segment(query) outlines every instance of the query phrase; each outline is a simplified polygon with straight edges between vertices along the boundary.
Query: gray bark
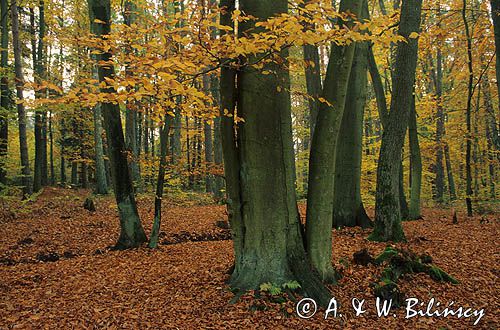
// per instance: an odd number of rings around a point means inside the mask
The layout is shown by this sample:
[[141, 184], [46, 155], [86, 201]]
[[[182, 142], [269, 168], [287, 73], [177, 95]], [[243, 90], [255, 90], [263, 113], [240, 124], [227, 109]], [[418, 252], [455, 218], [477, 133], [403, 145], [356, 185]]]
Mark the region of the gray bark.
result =
[[417, 119], [417, 115], [415, 103], [415, 95], [413, 95], [410, 112], [409, 123], [409, 130], [410, 162], [411, 163], [410, 170], [411, 179], [409, 212], [408, 219], [413, 220], [420, 219], [421, 217], [420, 199], [421, 195], [422, 171], [422, 163], [419, 143], [418, 138]]
[[22, 64], [22, 59], [21, 46], [19, 38], [19, 30], [18, 9], [16, 0], [11, 0], [12, 41], [14, 54], [16, 87], [18, 103], [17, 105], [20, 149], [21, 169], [23, 192], [23, 198], [26, 198], [33, 193], [32, 186], [32, 182], [27, 142], [26, 127], [26, 113], [24, 103], [22, 103], [23, 99], [24, 78]]
[[336, 228], [346, 226], [352, 227], [354, 226], [369, 227], [371, 223], [362, 203], [360, 186], [361, 174], [363, 123], [364, 108], [366, 100], [367, 78], [367, 43], [357, 43], [348, 86], [344, 112], [339, 134], [335, 168], [334, 191], [333, 222], [333, 227]]
[[[321, 102], [314, 133], [312, 140], [309, 163], [308, 193], [307, 198], [306, 245], [313, 266], [323, 280], [333, 281], [337, 278], [331, 262], [332, 254], [331, 246], [332, 242], [331, 230], [332, 226], [333, 210], [334, 170], [336, 149], [345, 103], [350, 72], [355, 48], [354, 44], [343, 46], [332, 44], [330, 56], [322, 92], [322, 96], [330, 105]], [[349, 11], [358, 15], [361, 11], [362, 0], [345, 0], [340, 2], [340, 12]], [[339, 22], [339, 24], [346, 24], [346, 22]]]
[[[237, 136], [234, 135], [234, 122], [231, 118], [223, 119], [223, 142], [227, 184], [230, 199], [241, 197], [241, 203], [237, 205], [231, 200], [231, 210], [239, 215], [231, 217], [233, 232], [243, 234], [242, 239], [235, 239], [235, 269], [231, 279], [232, 287], [244, 291], [250, 289], [258, 289], [260, 284], [268, 282], [280, 286], [289, 281], [296, 280], [301, 284], [303, 290], [321, 305], [326, 305], [330, 297], [328, 292], [311, 270], [303, 244], [295, 195], [294, 178], [294, 162], [291, 126], [291, 112], [288, 69], [284, 66], [274, 63], [265, 63], [264, 70], [274, 71], [276, 75], [265, 75], [255, 68], [250, 66], [241, 68], [237, 75], [238, 87], [238, 115], [244, 118], [245, 122], [238, 127]], [[259, 19], [265, 19], [276, 14], [287, 12], [287, 1], [241, 0], [240, 10]], [[225, 68], [221, 77], [221, 108], [234, 112], [234, 71], [230, 68]], [[255, 31], [253, 21], [240, 24], [240, 33], [250, 30]], [[234, 2], [222, 1], [221, 7], [234, 6]], [[247, 59], [251, 61], [256, 60], [258, 54]], [[281, 57], [286, 60], [287, 54], [284, 50]], [[222, 22], [227, 22], [228, 18], [223, 16]], [[281, 91], [277, 91], [277, 86], [281, 86]], [[234, 144], [236, 137], [238, 144]]]
[[[101, 110], [103, 114], [111, 165], [111, 174], [120, 220], [120, 236], [115, 247], [121, 249], [139, 246], [146, 241], [146, 236], [139, 218], [134, 195], [132, 180], [126, 154], [126, 149], [120, 115], [119, 105], [111, 103], [103, 102], [101, 105]], [[111, 12], [109, 0], [88, 0], [89, 8], [89, 14], [92, 30], [98, 37], [103, 38], [110, 33], [110, 18]], [[104, 82], [106, 78], [114, 79], [114, 69], [112, 65], [107, 64], [98, 66], [99, 81]], [[112, 55], [108, 52], [104, 52], [96, 56], [98, 61], [102, 61], [105, 63], [110, 63]], [[115, 93], [114, 87], [106, 87], [101, 89], [101, 92], [108, 93]], [[103, 23], [96, 23], [95, 19], [102, 21]]]
[[384, 128], [377, 172], [376, 204], [375, 213], [375, 228], [369, 238], [373, 240], [386, 241], [397, 241], [406, 240], [401, 224], [401, 214], [399, 198], [400, 194], [399, 183], [399, 173], [401, 166], [402, 149], [405, 135], [408, 125], [409, 111], [412, 101], [418, 50], [418, 39], [408, 37], [413, 32], [419, 33], [422, 0], [402, 0], [401, 16], [398, 33], [405, 38], [408, 42], [399, 42], [396, 46], [395, 65], [392, 84], [393, 90], [391, 101], [391, 109], [389, 113], [388, 120]]
[[473, 193], [472, 188], [471, 156], [472, 142], [471, 107], [473, 88], [473, 79], [472, 46], [472, 38], [470, 34], [469, 25], [466, 13], [467, 7], [467, 0], [463, 0], [462, 12], [462, 16], [465, 28], [467, 55], [468, 81], [468, 90], [466, 112], [466, 125], [467, 127], [466, 140], [466, 201], [467, 213], [469, 217], [473, 215], [472, 202], [471, 197]]
[[[7, 181], [5, 164], [8, 148], [8, 116], [10, 108], [9, 93], [8, 78], [7, 74], [0, 77], [0, 190], [2, 189], [1, 184], [6, 185]], [[1, 32], [0, 55], [1, 53], [0, 66], [2, 70], [6, 70], [8, 66], [8, 45], [9, 41], [8, 24], [8, 0], [1, 0], [0, 4]]]

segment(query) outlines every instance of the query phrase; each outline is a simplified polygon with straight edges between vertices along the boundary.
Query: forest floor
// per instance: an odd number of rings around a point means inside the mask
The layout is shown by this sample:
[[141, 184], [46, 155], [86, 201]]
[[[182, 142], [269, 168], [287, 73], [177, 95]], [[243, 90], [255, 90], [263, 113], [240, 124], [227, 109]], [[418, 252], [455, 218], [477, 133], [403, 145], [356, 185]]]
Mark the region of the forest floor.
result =
[[[233, 258], [229, 230], [216, 227], [216, 222], [226, 218], [225, 206], [175, 200], [164, 200], [161, 246], [156, 250], [143, 248], [126, 251], [109, 250], [117, 238], [118, 224], [115, 205], [111, 197], [101, 197], [96, 200], [97, 212], [89, 212], [82, 207], [89, 191], [48, 188], [36, 200], [23, 203], [0, 201], [0, 329], [92, 329], [96, 328], [117, 329], [217, 329], [221, 328], [266, 329], [497, 329], [499, 322], [500, 275], [499, 264], [499, 213], [469, 218], [459, 212], [457, 224], [453, 224], [450, 209], [424, 209], [424, 220], [405, 222], [404, 227], [408, 242], [396, 246], [432, 256], [434, 263], [460, 281], [458, 285], [433, 281], [427, 274], [410, 274], [400, 279], [400, 286], [406, 297], [414, 297], [426, 303], [433, 297], [445, 307], [453, 300], [454, 307], [463, 306], [478, 309], [484, 308], [484, 316], [474, 328], [473, 323], [477, 317], [468, 318], [416, 317], [405, 319], [405, 308], [395, 309], [396, 317], [377, 317], [371, 284], [377, 281], [383, 267], [373, 265], [365, 266], [353, 264], [353, 254], [365, 247], [373, 255], [380, 253], [387, 244], [366, 241], [371, 230], [356, 229], [333, 230], [333, 261], [344, 275], [337, 286], [329, 287], [340, 305], [341, 317], [324, 319], [324, 310], [309, 319], [300, 319], [295, 313], [295, 302], [274, 302], [272, 297], [255, 299], [249, 293], [234, 304], [229, 303], [233, 295], [225, 283]], [[152, 197], [138, 197], [138, 206], [145, 228], [149, 230], [153, 216]], [[356, 317], [351, 304], [351, 298], [366, 299], [366, 313]]]

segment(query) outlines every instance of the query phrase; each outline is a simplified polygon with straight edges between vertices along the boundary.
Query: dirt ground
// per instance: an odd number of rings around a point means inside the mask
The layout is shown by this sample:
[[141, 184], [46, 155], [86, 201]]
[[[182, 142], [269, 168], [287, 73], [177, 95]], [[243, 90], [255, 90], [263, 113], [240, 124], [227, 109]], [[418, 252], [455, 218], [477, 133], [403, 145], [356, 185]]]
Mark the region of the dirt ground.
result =
[[[432, 256], [434, 263], [460, 281], [458, 285], [433, 281], [427, 274], [406, 275], [400, 281], [400, 286], [406, 297], [417, 298], [426, 304], [432, 297], [444, 307], [454, 302], [453, 306], [485, 311], [477, 326], [472, 325], [477, 317], [416, 317], [405, 319], [405, 308], [396, 309], [386, 317], [377, 317], [372, 283], [377, 282], [382, 267], [357, 265], [353, 263], [353, 253], [366, 247], [372, 255], [380, 253], [387, 244], [366, 241], [371, 230], [356, 229], [333, 230], [333, 261], [344, 275], [338, 285], [330, 287], [333, 295], [340, 304], [338, 317], [324, 320], [325, 310], [320, 310], [311, 319], [301, 319], [295, 314], [295, 302], [273, 302], [273, 298], [254, 299], [250, 292], [233, 305], [229, 303], [233, 295], [226, 284], [233, 257], [229, 230], [217, 227], [215, 222], [226, 219], [225, 207], [220, 205], [201, 205], [170, 200], [164, 201], [161, 243], [159, 250], [143, 248], [126, 251], [109, 250], [117, 238], [119, 223], [112, 197], [97, 198], [97, 212], [88, 212], [82, 206], [88, 191], [48, 188], [36, 200], [24, 203], [0, 201], [0, 329], [143, 329], [147, 328], [164, 329], [389, 329], [497, 329], [499, 322], [499, 214], [469, 218], [462, 214], [458, 215], [459, 224], [453, 224], [450, 210], [425, 209], [423, 220], [403, 223], [408, 242], [396, 246]], [[153, 216], [152, 198], [142, 197], [137, 201], [145, 229], [149, 230]], [[356, 316], [350, 303], [353, 298], [365, 301], [365, 314]]]

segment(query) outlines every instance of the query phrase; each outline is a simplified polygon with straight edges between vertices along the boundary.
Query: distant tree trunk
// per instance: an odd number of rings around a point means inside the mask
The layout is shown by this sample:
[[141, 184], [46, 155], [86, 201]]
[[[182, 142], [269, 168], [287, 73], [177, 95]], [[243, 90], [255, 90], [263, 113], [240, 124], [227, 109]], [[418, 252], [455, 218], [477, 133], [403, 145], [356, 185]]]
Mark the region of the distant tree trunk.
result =
[[106, 178], [106, 174], [104, 162], [104, 157], [102, 137], [101, 109], [99, 103], [93, 108], [94, 130], [95, 154], [95, 161], [96, 183], [96, 194], [108, 194], [108, 186]]
[[26, 198], [33, 193], [32, 186], [31, 175], [28, 150], [26, 128], [26, 113], [24, 103], [22, 103], [23, 99], [24, 78], [23, 74], [21, 45], [19, 38], [19, 32], [18, 9], [16, 0], [11, 0], [12, 41], [14, 54], [16, 87], [18, 102], [17, 106], [18, 116], [19, 138], [20, 148], [21, 168], [23, 191], [23, 198]]
[[443, 203], [444, 187], [444, 179], [443, 156], [443, 144], [442, 140], [444, 133], [445, 126], [444, 125], [443, 98], [442, 100], [442, 78], [443, 74], [442, 69], [442, 56], [440, 48], [438, 48], [437, 53], [436, 78], [436, 83], [435, 90], [436, 88], [437, 105], [436, 128], [436, 155], [435, 172], [436, 176], [435, 181], [435, 200], [439, 203]]
[[162, 199], [164, 187], [165, 175], [167, 163], [168, 139], [171, 119], [170, 115], [165, 115], [165, 121], [162, 128], [160, 130], [160, 158], [157, 181], [155, 199], [155, 205], [153, 225], [148, 245], [149, 248], [157, 248], [161, 224], [161, 215]]
[[[269, 282], [280, 287], [288, 281], [297, 280], [307, 295], [315, 299], [319, 305], [326, 306], [330, 298], [329, 293], [309, 266], [309, 261], [304, 249], [295, 195], [294, 178], [294, 165], [289, 87], [289, 78], [287, 66], [274, 63], [266, 63], [264, 69], [275, 71], [276, 75], [263, 75], [260, 70], [250, 66], [244, 67], [238, 73], [238, 115], [246, 120], [238, 128], [238, 145], [234, 144], [234, 120], [223, 119], [223, 139], [225, 163], [229, 171], [225, 174], [232, 207], [234, 198], [242, 200], [241, 207], [231, 209], [239, 217], [232, 216], [233, 233], [241, 227], [244, 237], [243, 241], [235, 239], [235, 267], [231, 279], [231, 286], [243, 292], [249, 289], [258, 289], [260, 284]], [[240, 10], [259, 19], [264, 19], [289, 10], [287, 0], [239, 0]], [[230, 113], [234, 113], [234, 93], [234, 71], [227, 67], [223, 72], [221, 78], [222, 107], [226, 107]], [[258, 32], [254, 25], [254, 20], [240, 23], [239, 31], [242, 35], [247, 31]], [[234, 2], [222, 0], [220, 6], [234, 8]], [[222, 15], [221, 23], [231, 22], [230, 15], [226, 18]], [[270, 98], [260, 96], [273, 90]], [[284, 50], [281, 57], [286, 60], [287, 55]], [[237, 248], [237, 244], [242, 244], [241, 249]], [[282, 91], [276, 91], [279, 85]], [[235, 220], [241, 221], [236, 225]]]
[[450, 200], [456, 200], [457, 196], [456, 195], [456, 190], [454, 180], [453, 171], [452, 169], [450, 156], [448, 143], [446, 142], [445, 141], [444, 147], [444, 151], [445, 157], [446, 167], [448, 182], [448, 186], [449, 190]]
[[83, 189], [87, 189], [88, 187], [88, 166], [86, 161], [85, 160], [81, 162], [80, 163], [81, 170], [80, 177], [81, 186]]
[[[497, 54], [500, 54], [500, 1], [496, 0], [490, 0], [491, 10], [491, 14], [493, 23], [494, 31], [494, 35], [496, 54], [496, 80], [497, 90], [500, 98], [500, 56]], [[500, 101], [498, 106], [500, 111]]]
[[[8, 146], [8, 115], [10, 106], [9, 95], [8, 77], [5, 71], [1, 71], [5, 73], [0, 78], [0, 154], [0, 191], [2, 184], [7, 185], [7, 176], [6, 178], [7, 171], [5, 165], [5, 161], [7, 156]], [[0, 45], [1, 49], [0, 52], [1, 56], [0, 63], [1, 70], [7, 70], [8, 66], [8, 45], [9, 41], [8, 24], [8, 0], [1, 0], [0, 2], [1, 36]]]
[[[321, 92], [321, 78], [319, 54], [318, 47], [313, 45], [304, 45], [303, 48], [305, 67], [305, 71], [306, 87], [308, 96], [309, 112], [307, 116], [308, 120], [310, 133], [309, 136], [312, 137], [314, 133], [314, 129], [319, 109], [319, 99]], [[309, 148], [309, 143], [310, 139], [306, 139], [305, 147]]]
[[[203, 123], [204, 144], [205, 168], [205, 189], [207, 193], [214, 193], [215, 189], [214, 184], [214, 178], [211, 172], [213, 167], [214, 157], [213, 149], [212, 126], [206, 119]], [[211, 89], [210, 84], [210, 76], [204, 74], [203, 79], [203, 88], [206, 93], [209, 94]]]
[[401, 16], [398, 33], [405, 38], [407, 42], [399, 42], [396, 47], [395, 66], [392, 85], [393, 89], [391, 101], [391, 109], [388, 116], [388, 120], [384, 128], [377, 172], [376, 206], [375, 213], [375, 227], [369, 239], [379, 241], [401, 241], [406, 239], [401, 224], [401, 219], [399, 179], [399, 172], [401, 168], [402, 149], [407, 128], [413, 93], [417, 60], [418, 44], [418, 38], [408, 38], [412, 32], [419, 33], [422, 0], [402, 0]]
[[469, 26], [466, 13], [467, 7], [467, 0], [463, 0], [462, 15], [465, 27], [465, 32], [467, 47], [467, 64], [469, 77], [468, 80], [468, 89], [466, 113], [466, 124], [467, 126], [466, 141], [466, 201], [467, 213], [470, 218], [473, 215], [472, 202], [471, 198], [473, 193], [472, 188], [471, 156], [472, 143], [471, 112], [471, 107], [473, 88], [473, 75], [472, 52], [472, 41], [469, 29]]
[[[400, 164], [399, 179], [399, 197], [400, 211], [401, 219], [403, 220], [407, 220], [409, 216], [409, 209], [406, 197], [404, 185], [404, 169], [402, 160]], [[402, 150], [402, 156], [404, 153], [404, 147]]]
[[[142, 187], [141, 176], [139, 164], [139, 146], [137, 143], [136, 129], [137, 125], [137, 116], [136, 101], [127, 101], [126, 104], [125, 131], [125, 139], [127, 148], [130, 152], [129, 162], [134, 186], [137, 191], [141, 191]], [[124, 19], [125, 25], [130, 26], [135, 23], [137, 9], [133, 2], [129, 0], [124, 2]], [[127, 65], [125, 69], [127, 78], [131, 78], [133, 74]], [[129, 44], [125, 48], [126, 53], [130, 53], [133, 52]]]
[[54, 147], [53, 128], [53, 124], [52, 126], [53, 118], [52, 113], [53, 112], [49, 111], [48, 120], [49, 140], [49, 147], [50, 173], [50, 185], [54, 186], [56, 181], [55, 178], [54, 157]]
[[66, 163], [64, 153], [64, 147], [61, 147], [61, 151], [60, 168], [60, 182], [61, 184], [65, 184], [67, 180], [66, 175]]
[[410, 162], [411, 184], [410, 197], [409, 214], [408, 219], [412, 220], [421, 219], [420, 199], [421, 195], [422, 173], [422, 163], [419, 143], [418, 138], [417, 119], [415, 101], [415, 95], [413, 95], [410, 112], [409, 123], [409, 131]]
[[72, 188], [74, 188], [78, 187], [78, 162], [76, 161], [72, 161], [71, 165], [71, 184]]
[[[330, 57], [324, 82], [322, 96], [330, 105], [324, 103], [320, 104], [315, 130], [312, 140], [309, 163], [309, 175], [307, 200], [306, 247], [313, 266], [323, 280], [334, 281], [337, 276], [332, 266], [331, 232], [333, 215], [335, 156], [345, 103], [348, 83], [356, 44], [341, 46], [332, 43]], [[358, 15], [361, 11], [362, 0], [343, 0], [340, 4], [340, 13], [349, 11]], [[339, 24], [351, 24], [346, 22], [339, 22]]]
[[494, 162], [495, 158], [494, 156], [496, 151], [500, 150], [500, 146], [497, 147], [495, 144], [500, 142], [500, 138], [496, 121], [495, 113], [494, 109], [491, 95], [489, 79], [486, 71], [481, 82], [483, 93], [483, 102], [486, 113], [485, 124], [486, 128], [487, 150], [488, 160], [489, 186], [490, 186], [489, 192], [490, 198], [494, 199], [496, 198], [495, 187], [495, 166]]
[[180, 108], [176, 108], [174, 112], [175, 113], [174, 122], [174, 131], [172, 137], [172, 157], [173, 163], [177, 164], [180, 160], [182, 155], [181, 140], [182, 118], [181, 112]]
[[[219, 116], [214, 119], [214, 163], [218, 171], [223, 165], [223, 156], [221, 136], [221, 117]], [[217, 200], [223, 199], [224, 180], [223, 176], [218, 173], [215, 177], [215, 190], [214, 195]], [[219, 78], [214, 74], [211, 79], [211, 87], [212, 95], [218, 106], [220, 106]]]
[[[34, 129], [35, 137], [35, 156], [34, 175], [33, 190], [36, 192], [40, 190], [43, 186], [47, 185], [48, 178], [47, 167], [47, 150], [46, 127], [46, 111], [39, 109], [35, 109], [35, 125]], [[46, 75], [45, 60], [44, 61], [46, 50], [43, 41], [45, 34], [44, 1], [39, 1], [39, 26], [38, 45], [36, 45], [34, 14], [33, 8], [30, 8], [30, 12], [32, 39], [33, 67], [35, 72], [35, 81], [40, 84]], [[37, 98], [41, 98], [45, 97], [43, 90], [35, 93]]]
[[339, 133], [335, 169], [333, 215], [333, 227], [336, 228], [346, 226], [350, 227], [359, 226], [364, 228], [372, 226], [370, 220], [366, 213], [362, 202], [360, 185], [362, 152], [363, 122], [364, 109], [366, 100], [367, 78], [367, 43], [363, 42], [356, 45], [348, 86], [344, 112]]
[[[115, 247], [121, 249], [139, 246], [147, 240], [137, 210], [130, 171], [127, 160], [125, 143], [123, 133], [120, 115], [120, 109], [118, 104], [103, 102], [101, 105], [101, 110], [103, 114], [111, 165], [111, 173], [120, 220], [121, 233]], [[110, 32], [110, 21], [111, 9], [109, 0], [88, 0], [89, 8], [89, 13], [92, 31], [99, 37], [104, 39]], [[113, 79], [114, 75], [114, 67], [109, 64], [98, 66], [99, 82], [106, 82], [105, 78]], [[99, 62], [110, 63], [112, 55], [108, 52], [104, 52], [96, 56]], [[103, 87], [100, 92], [107, 93], [115, 93], [114, 87]], [[95, 22], [96, 19], [102, 22]]]

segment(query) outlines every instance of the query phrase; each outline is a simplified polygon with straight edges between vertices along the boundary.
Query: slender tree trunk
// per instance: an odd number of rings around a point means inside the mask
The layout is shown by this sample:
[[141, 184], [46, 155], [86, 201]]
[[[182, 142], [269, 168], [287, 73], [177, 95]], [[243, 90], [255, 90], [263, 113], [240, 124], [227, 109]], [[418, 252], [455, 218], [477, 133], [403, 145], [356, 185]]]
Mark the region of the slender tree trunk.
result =
[[[334, 281], [336, 277], [332, 264], [332, 252], [331, 248], [332, 240], [331, 232], [333, 215], [334, 169], [337, 144], [345, 103], [350, 72], [355, 48], [354, 44], [343, 46], [332, 44], [330, 58], [323, 86], [322, 96], [330, 104], [321, 103], [314, 134], [312, 140], [309, 164], [309, 177], [307, 201], [306, 242], [307, 250], [313, 266], [323, 280]], [[340, 6], [340, 13], [349, 11], [358, 15], [361, 11], [362, 0], [342, 0]], [[338, 24], [350, 24], [345, 21]]]
[[87, 189], [88, 187], [88, 166], [86, 161], [85, 160], [81, 162], [80, 163], [81, 170], [80, 177], [81, 186], [83, 189]]
[[486, 129], [487, 148], [488, 160], [489, 186], [490, 186], [489, 191], [490, 198], [494, 199], [496, 198], [495, 187], [495, 166], [494, 162], [495, 158], [495, 151], [500, 150], [500, 145], [497, 149], [496, 143], [500, 142], [500, 138], [496, 121], [495, 112], [493, 106], [489, 80], [486, 71], [481, 82], [483, 93], [483, 103], [486, 113], [485, 123]]
[[[36, 109], [35, 114], [35, 125], [34, 129], [35, 133], [35, 161], [33, 190], [36, 192], [46, 185], [48, 180], [47, 165], [46, 112], [41, 109]], [[34, 11], [32, 7], [30, 10], [30, 14], [32, 33], [32, 35], [33, 68], [36, 73], [35, 76], [35, 81], [41, 83], [46, 76], [45, 59], [44, 61], [46, 51], [43, 40], [45, 33], [44, 1], [40, 1], [39, 6], [39, 25], [38, 46], [36, 42], [34, 20]], [[41, 98], [45, 97], [44, 90], [35, 93], [37, 98]]]
[[407, 42], [399, 42], [396, 47], [395, 66], [392, 85], [393, 89], [391, 101], [391, 110], [388, 116], [388, 120], [384, 128], [377, 172], [376, 206], [375, 215], [375, 228], [369, 238], [378, 241], [401, 241], [406, 239], [401, 224], [401, 212], [399, 198], [400, 194], [399, 183], [399, 172], [401, 168], [402, 149], [407, 128], [413, 93], [417, 60], [418, 38], [408, 38], [412, 32], [419, 33], [422, 0], [402, 0], [401, 16], [398, 33], [405, 38]]
[[165, 117], [165, 122], [160, 130], [160, 158], [156, 190], [155, 199], [155, 205], [153, 225], [148, 245], [149, 248], [157, 248], [161, 224], [161, 215], [162, 199], [164, 187], [165, 175], [167, 163], [168, 139], [170, 127], [171, 118], [168, 114]]
[[469, 26], [466, 14], [467, 6], [467, 0], [463, 0], [462, 15], [465, 27], [465, 32], [467, 47], [467, 65], [469, 77], [468, 80], [468, 91], [466, 113], [466, 124], [467, 126], [466, 143], [466, 201], [467, 213], [469, 217], [473, 215], [472, 202], [471, 198], [473, 193], [472, 188], [471, 156], [472, 143], [471, 112], [471, 107], [473, 88], [473, 75], [472, 52], [472, 41], [469, 29]]
[[445, 141], [444, 147], [444, 151], [446, 164], [446, 168], [448, 181], [448, 186], [449, 190], [450, 200], [456, 200], [457, 196], [456, 195], [456, 191], [453, 173], [450, 156], [448, 143], [446, 142]]
[[[235, 237], [235, 268], [231, 278], [231, 287], [244, 291], [259, 288], [260, 284], [268, 282], [280, 286], [289, 281], [296, 280], [301, 284], [303, 290], [321, 305], [326, 305], [331, 296], [310, 268], [308, 259], [304, 249], [295, 195], [294, 178], [294, 163], [291, 127], [291, 114], [288, 71], [285, 66], [268, 62], [263, 69], [275, 71], [277, 75], [265, 75], [259, 70], [250, 66], [242, 68], [238, 73], [238, 114], [246, 120], [239, 126], [237, 136], [234, 135], [234, 120], [223, 118], [222, 131], [227, 182], [231, 211], [236, 213], [231, 215], [233, 234], [243, 233], [243, 237]], [[240, 10], [259, 19], [265, 19], [276, 14], [287, 12], [287, 0], [270, 1], [266, 0], [240, 0]], [[221, 77], [221, 108], [234, 112], [234, 71], [230, 68], [224, 68]], [[240, 34], [250, 30], [256, 32], [253, 20], [240, 24]], [[223, 0], [220, 5], [224, 8], [234, 8], [234, 2]], [[230, 12], [222, 15], [221, 24], [227, 24], [230, 20]], [[270, 90], [277, 92], [270, 97], [261, 98], [264, 93], [268, 95]], [[235, 206], [233, 198], [241, 198], [241, 204]], [[284, 51], [281, 58], [286, 59], [288, 55]], [[234, 138], [238, 138], [238, 144], [234, 143]], [[277, 91], [279, 85], [281, 91]]]
[[[116, 247], [120, 249], [138, 246], [147, 241], [137, 210], [130, 171], [127, 160], [126, 149], [120, 115], [119, 105], [111, 103], [103, 102], [101, 105], [101, 110], [103, 114], [111, 165], [111, 173], [118, 210], [120, 218], [120, 225], [121, 231]], [[88, 0], [89, 8], [89, 13], [92, 30], [98, 37], [105, 39], [110, 32], [110, 21], [111, 9], [109, 0]], [[108, 51], [101, 54], [97, 55], [97, 60], [108, 64], [98, 66], [99, 82], [106, 82], [105, 78], [113, 79], [114, 75], [114, 70], [113, 66], [109, 64], [111, 60], [111, 55]], [[103, 87], [100, 92], [107, 93], [116, 93], [113, 87]], [[102, 22], [95, 22], [96, 19]]]
[[[214, 119], [214, 163], [217, 170], [223, 167], [223, 156], [221, 136], [221, 117], [219, 116]], [[215, 177], [214, 197], [218, 200], [223, 199], [224, 180], [223, 176], [218, 173]], [[211, 87], [212, 95], [218, 106], [220, 107], [220, 97], [219, 86], [220, 84], [219, 79], [215, 74], [211, 78]]]
[[[321, 78], [319, 54], [318, 47], [313, 45], [304, 45], [303, 48], [305, 67], [305, 71], [306, 87], [308, 96], [309, 112], [307, 116], [311, 138], [314, 134], [314, 129], [319, 109], [319, 99], [321, 92]], [[309, 139], [307, 139], [305, 143], [306, 144], [305, 148], [309, 148]]]
[[415, 102], [415, 95], [413, 95], [410, 112], [409, 123], [409, 136], [410, 158], [411, 168], [410, 166], [411, 184], [410, 197], [409, 214], [408, 218], [411, 220], [421, 219], [420, 199], [421, 195], [422, 173], [422, 163], [419, 143], [418, 139], [417, 118]]
[[[126, 101], [125, 134], [126, 146], [130, 153], [129, 162], [133, 183], [134, 181], [134, 186], [137, 191], [142, 191], [142, 183], [139, 162], [139, 146], [137, 143], [136, 131], [137, 123], [137, 102], [133, 101]], [[124, 23], [129, 27], [135, 23], [137, 9], [133, 2], [129, 0], [124, 2]], [[128, 66], [125, 68], [126, 76], [130, 79], [134, 75]], [[126, 53], [132, 53], [133, 51], [129, 45], [125, 45]]]
[[19, 32], [18, 9], [16, 0], [11, 0], [12, 41], [14, 54], [17, 98], [18, 102], [17, 106], [18, 116], [19, 136], [20, 148], [21, 168], [23, 191], [23, 198], [27, 198], [33, 192], [28, 150], [26, 128], [26, 114], [25, 107], [23, 102], [24, 98], [23, 96], [24, 80], [22, 64], [22, 59], [21, 46], [19, 38]]
[[102, 137], [101, 109], [99, 104], [93, 108], [94, 130], [95, 154], [95, 161], [96, 183], [96, 194], [108, 194], [108, 186], [106, 176], [104, 161], [104, 157]]
[[[500, 1], [496, 0], [490, 0], [491, 10], [491, 14], [493, 23], [494, 31], [494, 35], [496, 55], [496, 80], [497, 90], [500, 98], [500, 56], [497, 54], [500, 54]], [[500, 112], [500, 101], [498, 105]]]
[[362, 203], [360, 186], [361, 172], [363, 124], [363, 118], [366, 99], [367, 79], [367, 43], [363, 42], [356, 45], [348, 86], [345, 104], [345, 108], [339, 133], [335, 169], [333, 215], [333, 227], [336, 228], [345, 226], [354, 227], [352, 226], [370, 227], [371, 223]]
[[[1, 71], [5, 73], [0, 78], [0, 190], [2, 189], [1, 185], [7, 185], [7, 176], [6, 178], [7, 171], [5, 165], [5, 161], [7, 156], [8, 146], [8, 121], [10, 104], [9, 97], [8, 77], [5, 71]], [[0, 3], [1, 35], [0, 52], [1, 56], [0, 63], [2, 70], [7, 70], [8, 66], [8, 45], [9, 41], [8, 24], [8, 0], [1, 0]]]
[[78, 162], [76, 161], [72, 161], [71, 165], [71, 184], [72, 188], [77, 188], [78, 186]]
[[444, 125], [443, 98], [442, 100], [442, 56], [441, 51], [438, 47], [437, 54], [436, 77], [436, 86], [437, 105], [436, 128], [436, 158], [435, 169], [436, 173], [435, 184], [435, 198], [438, 203], [442, 203], [444, 194], [444, 178], [443, 155], [443, 144], [442, 140], [444, 133], [445, 126]]
[[50, 185], [54, 186], [56, 182], [55, 177], [54, 156], [54, 145], [53, 130], [53, 126], [52, 124], [53, 120], [53, 116], [51, 111], [49, 111], [48, 119], [49, 139], [49, 147], [50, 173]]

